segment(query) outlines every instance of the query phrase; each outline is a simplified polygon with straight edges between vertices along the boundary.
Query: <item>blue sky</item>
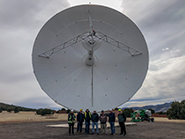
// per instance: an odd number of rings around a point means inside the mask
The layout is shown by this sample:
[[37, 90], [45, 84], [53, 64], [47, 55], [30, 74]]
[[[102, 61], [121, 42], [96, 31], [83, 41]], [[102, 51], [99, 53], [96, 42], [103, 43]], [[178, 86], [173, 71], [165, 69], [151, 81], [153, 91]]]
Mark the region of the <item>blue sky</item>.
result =
[[[165, 1], [155, 0], [145, 1], [147, 0], [136, 0], [132, 1], [124, 0], [115, 0], [114, 2], [105, 0], [91, 0], [91, 4], [99, 4], [113, 8], [121, 12], [127, 16], [139, 27], [145, 38], [148, 46], [149, 54], [149, 69], [143, 85], [130, 101], [121, 106], [123, 107], [136, 106], [150, 105], [168, 102], [176, 100], [183, 100], [185, 97], [184, 89], [185, 90], [185, 41], [184, 37], [185, 35], [185, 0], [180, 0], [176, 1], [172, 0]], [[0, 59], [0, 102], [1, 102], [28, 107], [33, 107], [37, 108], [44, 107], [50, 108], [55, 107], [60, 108], [60, 106], [56, 104], [42, 91], [33, 73], [31, 55], [34, 41], [40, 29], [52, 16], [61, 11], [72, 6], [83, 4], [89, 4], [89, 1], [85, 0], [60, 0], [52, 1], [48, 0], [42, 1], [31, 0], [33, 1], [17, 0], [1, 0], [0, 3], [1, 7], [0, 12], [0, 41], [1, 43], [0, 48], [1, 52]]]

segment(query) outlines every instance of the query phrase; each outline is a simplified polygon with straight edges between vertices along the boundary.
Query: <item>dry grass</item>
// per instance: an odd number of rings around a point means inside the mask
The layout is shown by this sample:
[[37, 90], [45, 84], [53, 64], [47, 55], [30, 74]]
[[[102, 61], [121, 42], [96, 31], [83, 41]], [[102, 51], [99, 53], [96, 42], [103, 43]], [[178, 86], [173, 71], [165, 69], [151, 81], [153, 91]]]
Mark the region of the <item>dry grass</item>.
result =
[[51, 116], [44, 116], [36, 115], [36, 112], [21, 112], [17, 113], [11, 112], [11, 113], [4, 111], [1, 113], [0, 114], [0, 123], [11, 123], [26, 122], [31, 122], [46, 121], [60, 121], [67, 120], [67, 114], [55, 114]]
[[[11, 112], [11, 113], [4, 111], [1, 113], [0, 114], [0, 124], [3, 123], [17, 123], [30, 122], [34, 122], [51, 121], [66, 121], [68, 116], [66, 115], [68, 114], [56, 114], [55, 112], [55, 114], [51, 116], [47, 115], [49, 116], [44, 116], [36, 115], [36, 112], [23, 112], [15, 113]], [[167, 118], [159, 117], [155, 117], [154, 116], [155, 122], [168, 122], [181, 123], [185, 123], [185, 120], [170, 120]], [[127, 118], [127, 121], [131, 121], [131, 118]]]

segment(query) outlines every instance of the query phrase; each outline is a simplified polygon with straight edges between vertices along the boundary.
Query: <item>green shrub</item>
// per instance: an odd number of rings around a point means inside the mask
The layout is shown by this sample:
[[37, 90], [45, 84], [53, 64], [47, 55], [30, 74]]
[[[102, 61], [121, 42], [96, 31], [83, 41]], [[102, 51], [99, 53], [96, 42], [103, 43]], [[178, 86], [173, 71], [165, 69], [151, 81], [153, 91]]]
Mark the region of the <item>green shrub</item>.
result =
[[37, 114], [43, 116], [47, 114], [54, 114], [54, 110], [49, 109], [45, 108], [45, 109], [40, 108], [42, 109], [38, 109], [36, 112]]

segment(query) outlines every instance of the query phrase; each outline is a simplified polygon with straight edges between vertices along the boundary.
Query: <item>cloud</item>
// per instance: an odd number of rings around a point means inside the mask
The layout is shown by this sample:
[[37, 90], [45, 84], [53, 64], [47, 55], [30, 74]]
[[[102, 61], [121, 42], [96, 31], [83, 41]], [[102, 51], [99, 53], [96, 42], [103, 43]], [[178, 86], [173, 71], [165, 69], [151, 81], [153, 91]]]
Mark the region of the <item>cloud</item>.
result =
[[1, 75], [0, 82], [1, 86], [0, 87], [0, 94], [1, 102], [9, 103], [14, 104], [25, 106], [45, 107], [50, 105], [51, 106], [57, 106], [40, 88], [33, 74], [32, 64], [31, 59], [31, 55], [34, 42], [37, 34], [46, 21], [50, 19], [54, 15], [64, 9], [69, 7], [69, 3], [65, 0], [61, 1], [52, 1], [48, 0], [42, 1], [36, 1], [14, 0], [15, 1], [2, 0], [0, 3], [1, 7], [0, 12], [0, 31], [1, 29], [0, 40], [1, 44], [0, 47], [1, 51], [0, 58], [1, 60], [0, 65], [0, 77]]
[[[185, 38], [184, 40], [185, 32], [184, 26], [185, 22], [185, 7], [184, 9], [185, 2], [184, 0], [172, 1], [166, 1], [152, 0], [148, 1], [142, 0], [138, 0], [132, 1], [122, 0], [122, 5], [121, 5], [123, 13], [129, 17], [139, 28], [142, 32], [148, 45], [149, 51], [149, 68], [147, 76], [142, 87], [130, 101], [124, 105], [131, 106], [161, 103], [160, 102], [178, 100], [185, 98], [183, 92], [185, 84], [184, 76], [185, 66]], [[67, 0], [50, 1], [52, 0], [36, 1], [14, 0], [13, 1], [1, 0], [0, 3], [1, 6], [0, 11], [0, 28], [1, 32], [0, 37], [0, 60], [1, 58], [0, 65], [0, 101], [2, 102], [31, 107], [33, 107], [60, 107], [52, 101], [41, 89], [33, 74], [31, 55], [35, 38], [42, 26], [54, 15], [60, 11], [69, 7], [70, 5]], [[107, 7], [110, 3], [106, 3]], [[116, 3], [115, 5], [120, 8]]]
[[154, 0], [148, 1], [131, 1], [127, 2], [123, 0], [122, 7], [123, 5], [123, 12], [131, 18], [137, 24], [144, 35], [148, 45], [150, 57], [149, 60], [149, 68], [147, 76], [142, 87], [138, 92], [127, 105], [145, 105], [148, 103], [156, 103], [168, 101], [181, 100], [185, 96], [183, 92], [185, 84], [185, 79], [183, 78], [185, 75], [184, 70], [185, 72], [185, 58], [184, 54], [185, 50], [184, 43], [185, 45], [185, 40], [184, 38], [185, 34], [184, 25], [185, 21], [185, 17], [184, 13], [185, 11], [184, 7], [185, 1], [182, 0], [178, 1], [158, 1]]

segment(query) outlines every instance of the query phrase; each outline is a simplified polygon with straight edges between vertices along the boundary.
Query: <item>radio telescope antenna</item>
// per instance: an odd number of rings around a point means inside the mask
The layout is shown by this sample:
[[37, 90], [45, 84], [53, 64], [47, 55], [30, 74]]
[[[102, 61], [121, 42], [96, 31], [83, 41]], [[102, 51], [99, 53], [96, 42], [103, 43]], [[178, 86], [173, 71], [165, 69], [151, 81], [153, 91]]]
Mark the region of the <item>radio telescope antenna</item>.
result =
[[41, 87], [45, 93], [57, 103], [68, 108], [77, 110], [86, 108], [97, 111], [106, 110], [117, 107], [131, 99], [131, 98], [141, 87], [146, 75], [148, 68], [148, 49], [144, 38], [141, 32], [135, 24], [127, 17], [123, 14], [113, 9], [107, 7], [96, 5], [81, 5], [69, 8], [60, 12], [51, 18], [42, 28], [36, 37], [33, 49], [32, 58], [34, 73]]

